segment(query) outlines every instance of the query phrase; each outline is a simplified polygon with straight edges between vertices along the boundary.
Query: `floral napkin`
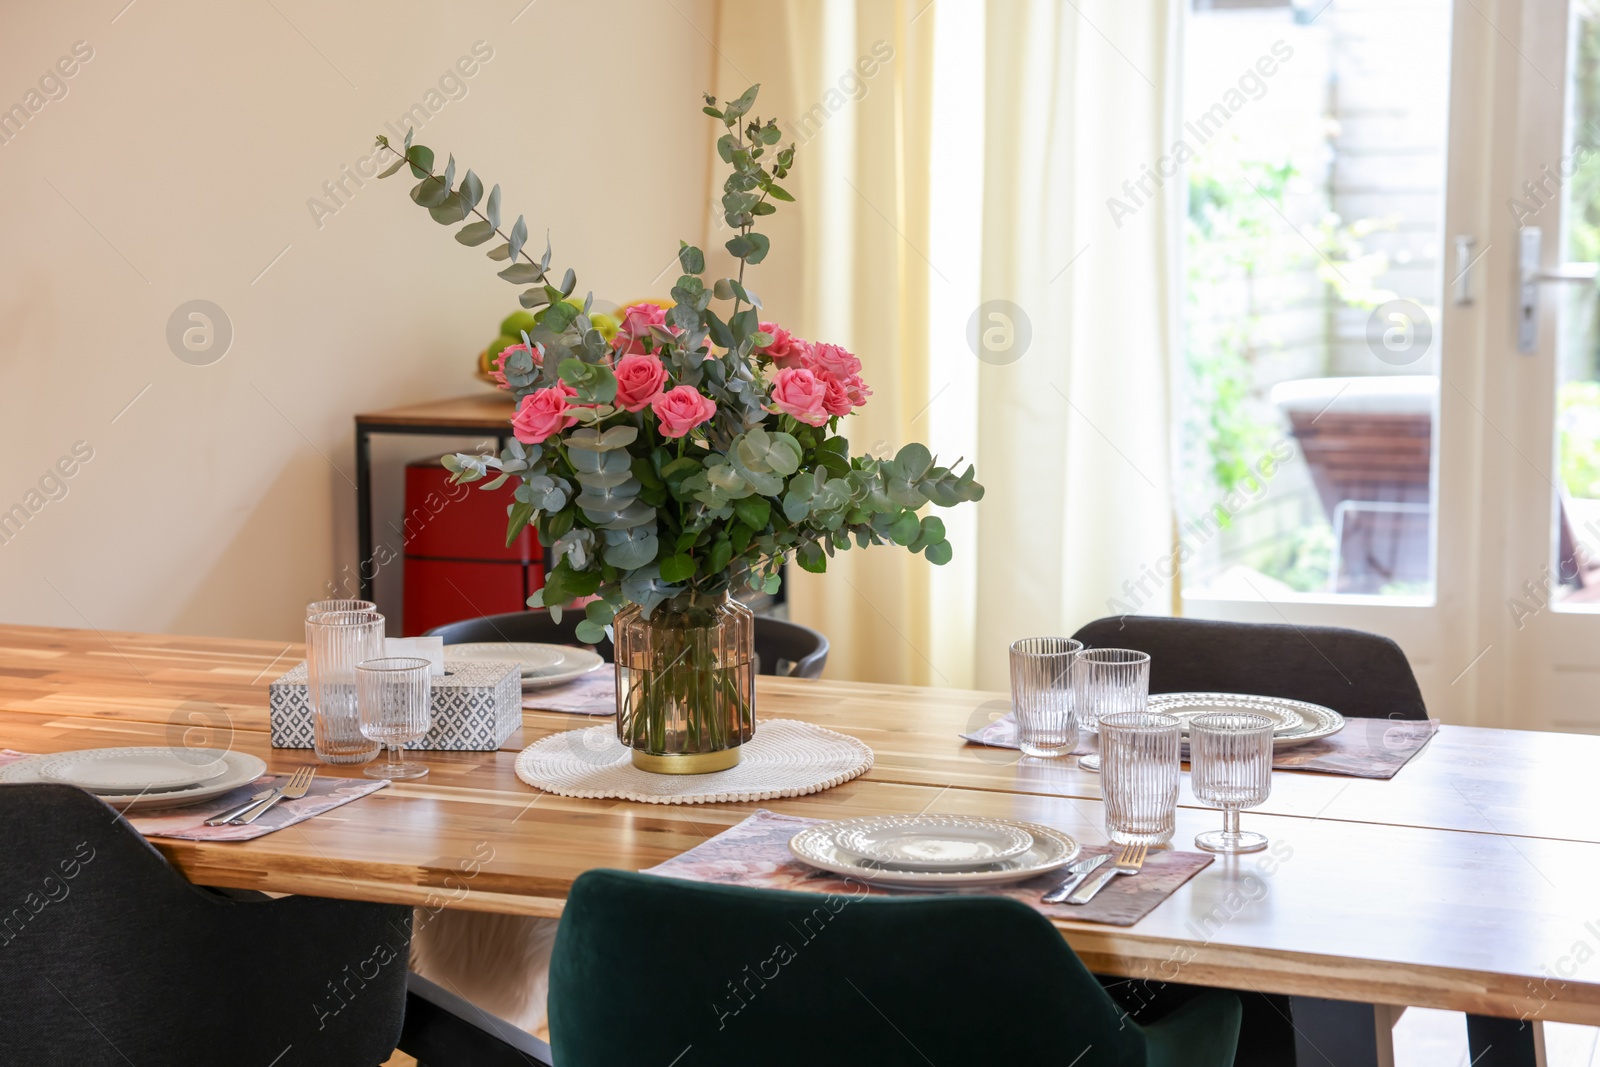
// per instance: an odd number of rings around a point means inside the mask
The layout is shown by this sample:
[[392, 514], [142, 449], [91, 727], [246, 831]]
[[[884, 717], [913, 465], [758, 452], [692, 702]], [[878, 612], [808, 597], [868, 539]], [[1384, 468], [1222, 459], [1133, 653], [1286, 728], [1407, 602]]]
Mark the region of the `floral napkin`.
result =
[[[332, 778], [317, 775], [305, 797], [297, 800], [281, 800], [267, 813], [248, 825], [204, 826], [205, 820], [245, 803], [255, 794], [265, 789], [286, 786], [290, 776], [268, 774], [215, 798], [193, 804], [162, 808], [143, 808], [125, 815], [130, 824], [143, 835], [201, 841], [241, 841], [254, 839], [321, 814], [372, 793], [390, 784], [388, 780]], [[0, 766], [27, 758], [30, 754], [0, 748]]]
[[547, 688], [523, 691], [523, 709], [600, 716], [615, 714], [616, 708], [615, 673], [608, 669], [599, 669], [573, 682]]
[[[1349, 717], [1343, 730], [1329, 737], [1274, 751], [1273, 769], [1305, 771], [1378, 779], [1390, 779], [1425, 747], [1438, 730], [1439, 720], [1395, 720]], [[1008, 713], [982, 727], [960, 735], [964, 740], [993, 747], [1017, 749], [1017, 727], [1012, 715]], [[1092, 751], [1094, 745], [1090, 742], [1079, 746], [1078, 752]]]
[[[642, 873], [695, 881], [858, 897], [864, 895], [921, 896], [920, 891], [874, 887], [864, 882], [812, 868], [792, 856], [787, 843], [794, 834], [818, 821], [759, 809], [752, 816], [694, 848]], [[1214, 860], [1209, 854], [1153, 848], [1138, 876], [1116, 876], [1087, 905], [1043, 905], [1039, 898], [1063, 879], [1062, 870], [1010, 885], [959, 890], [964, 895], [1001, 895], [1023, 902], [1051, 918], [1127, 926], [1137, 923]], [[1085, 846], [1079, 858], [1116, 851], [1116, 846]]]

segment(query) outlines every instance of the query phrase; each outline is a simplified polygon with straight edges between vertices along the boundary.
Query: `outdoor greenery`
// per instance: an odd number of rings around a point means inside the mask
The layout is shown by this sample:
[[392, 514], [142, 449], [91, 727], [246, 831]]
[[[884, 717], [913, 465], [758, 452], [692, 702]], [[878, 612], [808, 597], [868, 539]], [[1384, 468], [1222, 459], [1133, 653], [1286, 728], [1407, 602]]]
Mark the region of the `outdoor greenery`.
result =
[[707, 279], [703, 250], [681, 241], [670, 305], [637, 304], [623, 310], [620, 330], [608, 341], [592, 323], [592, 296], [570, 303], [577, 279], [569, 267], [554, 284], [549, 241], [537, 259], [527, 250], [528, 228], [522, 216], [503, 232], [499, 186], [488, 192], [470, 169], [457, 181], [454, 157], [438, 172], [433, 151], [408, 139], [384, 177], [406, 166], [417, 180], [410, 197], [443, 225], [464, 223], [455, 240], [472, 247], [500, 239], [488, 256], [507, 265], [498, 276], [521, 287], [522, 307], [541, 309], [536, 325], [498, 355], [495, 372], [518, 400], [514, 439], [500, 456], [456, 455], [445, 460], [459, 482], [520, 480], [509, 513], [508, 540], [532, 523], [548, 551], [545, 587], [528, 601], [555, 614], [576, 598], [595, 596], [577, 630], [580, 640], [597, 641], [624, 603], [638, 604], [646, 616], [665, 601], [719, 595], [738, 582], [772, 592], [779, 588], [781, 563], [790, 555], [807, 571], [823, 571], [834, 552], [891, 541], [942, 565], [953, 554], [940, 518], [918, 514], [930, 502], [944, 508], [983, 497], [972, 466], [940, 465], [924, 444], [908, 443], [890, 460], [852, 454], [837, 422], [870, 396], [855, 356], [837, 346], [809, 342], [760, 317], [761, 300], [745, 284], [746, 269], [765, 260], [771, 243], [755, 224], [794, 197], [781, 185], [794, 162], [795, 146], [781, 147], [777, 124], [749, 117], [759, 86], [752, 86], [736, 99], [720, 103], [708, 94], [703, 110], [722, 127], [716, 149], [729, 170], [721, 197], [725, 220], [736, 232], [724, 246], [740, 262], [736, 277]]
[[[1184, 445], [1187, 507], [1208, 510], [1252, 476], [1253, 467], [1283, 431], [1281, 417], [1261, 399], [1260, 363], [1283, 349], [1286, 340], [1270, 330], [1266, 311], [1277, 310], [1276, 294], [1261, 291], [1312, 267], [1328, 293], [1342, 305], [1371, 308], [1395, 296], [1376, 282], [1390, 265], [1385, 254], [1367, 251], [1362, 239], [1395, 223], [1388, 219], [1361, 219], [1348, 224], [1331, 213], [1298, 236], [1287, 231], [1290, 189], [1302, 176], [1290, 159], [1237, 161], [1224, 153], [1208, 153], [1191, 163], [1186, 227], [1187, 315]], [[1326, 587], [1331, 561], [1332, 532], [1324, 524], [1251, 552], [1247, 564], [1303, 592]]]

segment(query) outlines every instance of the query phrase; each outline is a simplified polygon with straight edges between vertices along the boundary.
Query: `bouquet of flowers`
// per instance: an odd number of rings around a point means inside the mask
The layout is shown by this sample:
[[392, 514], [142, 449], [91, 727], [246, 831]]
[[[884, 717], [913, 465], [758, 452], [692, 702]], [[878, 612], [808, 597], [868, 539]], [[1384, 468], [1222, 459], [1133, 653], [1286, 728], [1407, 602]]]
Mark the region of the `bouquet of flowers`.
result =
[[575, 636], [590, 644], [614, 636], [618, 679], [618, 732], [639, 767], [673, 773], [696, 773], [730, 766], [754, 730], [754, 658], [751, 614], [728, 597], [736, 583], [776, 593], [784, 560], [818, 573], [838, 551], [892, 541], [941, 565], [952, 557], [941, 519], [918, 514], [929, 502], [946, 508], [984, 495], [971, 467], [941, 466], [924, 444], [908, 443], [891, 458], [852, 454], [838, 422], [871, 398], [859, 358], [836, 344], [811, 342], [762, 317], [760, 299], [745, 283], [746, 268], [761, 263], [771, 248], [755, 221], [794, 199], [782, 186], [795, 158], [775, 123], [747, 117], [760, 87], [720, 104], [708, 93], [703, 110], [724, 127], [716, 147], [731, 171], [723, 186], [723, 218], [738, 231], [724, 246], [739, 262], [737, 276], [707, 280], [703, 250], [680, 241], [678, 278], [665, 305], [645, 301], [625, 307], [615, 332], [597, 326], [592, 294], [578, 303], [573, 269], [554, 280], [549, 242], [537, 259], [527, 249], [528, 228], [521, 216], [503, 233], [498, 185], [487, 194], [471, 169], [457, 181], [453, 156], [440, 174], [432, 151], [407, 139], [393, 164], [381, 177], [407, 167], [417, 180], [410, 197], [443, 225], [464, 223], [455, 240], [472, 247], [500, 239], [488, 253], [505, 281], [521, 286], [520, 305], [537, 311], [534, 324], [493, 358], [492, 377], [515, 396], [514, 439], [500, 455], [445, 457], [455, 479], [493, 489], [517, 478], [507, 542], [531, 523], [547, 551], [545, 585], [528, 600], [557, 618], [572, 601], [589, 597]]
[[917, 514], [929, 502], [945, 507], [983, 497], [970, 465], [959, 475], [918, 443], [905, 444], [892, 459], [852, 454], [838, 421], [871, 397], [857, 357], [838, 345], [808, 341], [761, 317], [761, 301], [744, 283], [745, 268], [765, 259], [771, 243], [754, 225], [792, 197], [781, 185], [795, 159], [774, 121], [746, 120], [760, 86], [720, 105], [707, 94], [704, 110], [726, 128], [716, 147], [731, 169], [721, 198], [726, 222], [739, 231], [725, 245], [739, 261], [738, 276], [707, 281], [702, 250], [682, 242], [670, 309], [644, 302], [624, 309], [621, 327], [609, 343], [589, 320], [592, 295], [581, 306], [568, 301], [577, 283], [572, 269], [553, 284], [549, 243], [538, 259], [527, 252], [527, 224], [521, 216], [502, 234], [498, 185], [482, 203], [483, 184], [470, 169], [457, 182], [454, 158], [437, 174], [433, 151], [408, 139], [385, 177], [407, 166], [418, 181], [411, 198], [447, 226], [475, 217], [455, 235], [461, 244], [478, 245], [502, 237], [488, 257], [509, 263], [498, 276], [528, 289], [519, 296], [524, 308], [545, 308], [536, 326], [496, 356], [494, 377], [517, 397], [513, 440], [501, 456], [454, 455], [445, 461], [460, 482], [521, 480], [509, 512], [508, 541], [532, 522], [547, 553], [546, 586], [529, 600], [555, 614], [574, 599], [593, 596], [578, 636], [594, 642], [626, 601], [648, 612], [679, 594], [724, 592], [737, 581], [775, 593], [782, 561], [792, 554], [800, 568], [821, 572], [836, 551], [893, 541], [941, 565], [952, 557], [941, 520]]

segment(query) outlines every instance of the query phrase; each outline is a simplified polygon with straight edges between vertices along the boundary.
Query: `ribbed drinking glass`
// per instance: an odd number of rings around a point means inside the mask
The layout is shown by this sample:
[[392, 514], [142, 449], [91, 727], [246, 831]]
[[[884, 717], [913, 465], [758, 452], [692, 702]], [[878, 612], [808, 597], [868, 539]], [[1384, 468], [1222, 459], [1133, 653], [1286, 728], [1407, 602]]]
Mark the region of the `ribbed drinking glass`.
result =
[[412, 657], [389, 657], [369, 660], [358, 665], [356, 673], [360, 727], [364, 737], [387, 746], [387, 761], [368, 765], [362, 772], [369, 777], [397, 780], [420, 778], [429, 772], [424, 764], [405, 762], [404, 745], [422, 738], [431, 727], [431, 664], [429, 660]]
[[1025, 755], [1050, 758], [1070, 754], [1078, 742], [1078, 726], [1075, 714], [1072, 678], [1073, 663], [1082, 648], [1081, 642], [1058, 636], [1019, 639], [1010, 646], [1010, 671], [1013, 714], [1017, 725], [1019, 747]]
[[[1107, 715], [1146, 711], [1148, 699], [1150, 656], [1139, 650], [1109, 649], [1086, 649], [1079, 653], [1073, 669], [1076, 714], [1080, 728], [1091, 729]], [[1096, 772], [1101, 769], [1105, 740], [1101, 737], [1100, 752], [1087, 754], [1079, 759], [1079, 767]]]
[[328, 599], [310, 602], [307, 606], [306, 615], [308, 619], [320, 614], [341, 611], [353, 611], [376, 612], [376, 605], [371, 601], [352, 599]]
[[1195, 840], [1196, 847], [1216, 853], [1247, 853], [1265, 849], [1269, 841], [1263, 834], [1239, 830], [1240, 809], [1259, 806], [1270, 796], [1274, 721], [1264, 716], [1247, 713], [1221, 712], [1200, 715], [1190, 721], [1189, 734], [1192, 791], [1198, 800], [1224, 810], [1224, 829], [1200, 833]]
[[1106, 830], [1113, 843], [1156, 845], [1168, 843], [1173, 835], [1180, 777], [1180, 721], [1174, 716], [1141, 711], [1104, 714], [1099, 721]]
[[309, 617], [305, 623], [308, 673], [308, 698], [313, 719], [315, 753], [321, 761], [332, 764], [362, 764], [376, 756], [379, 746], [361, 733], [356, 688], [356, 665], [384, 655], [385, 621], [383, 615], [368, 611], [335, 611]]

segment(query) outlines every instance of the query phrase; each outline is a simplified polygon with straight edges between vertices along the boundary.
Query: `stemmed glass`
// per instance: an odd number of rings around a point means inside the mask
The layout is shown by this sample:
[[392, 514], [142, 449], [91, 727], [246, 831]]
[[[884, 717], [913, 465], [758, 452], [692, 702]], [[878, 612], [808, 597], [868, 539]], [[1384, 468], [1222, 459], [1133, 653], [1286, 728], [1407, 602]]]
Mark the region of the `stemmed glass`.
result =
[[363, 773], [369, 777], [397, 780], [420, 778], [428, 773], [427, 765], [405, 762], [403, 746], [424, 736], [431, 726], [431, 665], [429, 660], [410, 657], [387, 657], [368, 660], [357, 666], [357, 693], [361, 732], [367, 738], [387, 746], [387, 760], [364, 767]]
[[1227, 854], [1255, 852], [1266, 848], [1269, 840], [1260, 833], [1240, 831], [1240, 809], [1260, 806], [1270, 794], [1274, 721], [1264, 716], [1249, 713], [1221, 712], [1200, 715], [1190, 721], [1189, 735], [1192, 791], [1198, 800], [1223, 809], [1224, 829], [1200, 833], [1195, 840], [1196, 846], [1207, 851]]
[[1013, 711], [1018, 730], [1018, 746], [1025, 755], [1050, 758], [1072, 753], [1078, 739], [1078, 727], [1073, 705], [1072, 667], [1076, 656], [1082, 648], [1081, 642], [1059, 636], [1020, 639], [1010, 646], [1010, 673]]
[[[1077, 720], [1080, 727], [1090, 728], [1107, 715], [1147, 711], [1150, 664], [1150, 655], [1140, 651], [1123, 649], [1086, 649], [1078, 653], [1072, 671]], [[1089, 771], [1100, 771], [1102, 764], [1102, 753], [1096, 752], [1079, 757], [1079, 766]]]

